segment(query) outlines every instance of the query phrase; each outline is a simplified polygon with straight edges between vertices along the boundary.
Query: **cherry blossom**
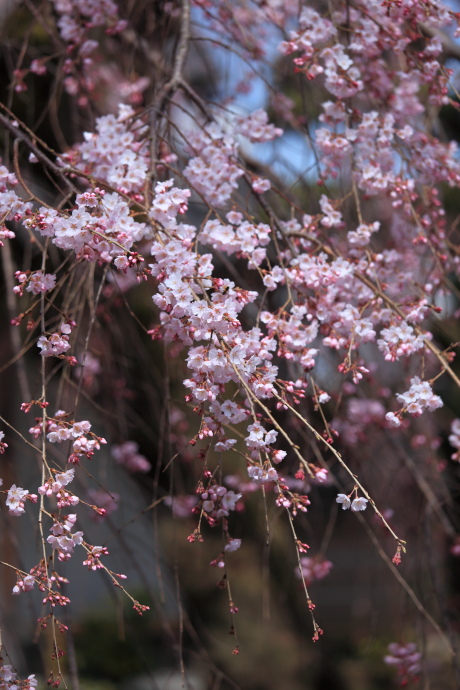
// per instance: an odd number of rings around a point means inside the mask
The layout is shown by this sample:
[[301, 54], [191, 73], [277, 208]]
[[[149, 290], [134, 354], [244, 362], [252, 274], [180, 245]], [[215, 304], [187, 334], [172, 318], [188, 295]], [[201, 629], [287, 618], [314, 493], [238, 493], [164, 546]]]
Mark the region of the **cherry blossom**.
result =
[[336, 502], [342, 505], [343, 510], [349, 509], [351, 506], [351, 510], [355, 512], [364, 511], [367, 507], [368, 499], [361, 497], [356, 496], [353, 500], [348, 496], [344, 494], [339, 493], [336, 498]]
[[336, 502], [342, 505], [342, 509], [345, 510], [349, 508], [350, 508], [351, 503], [350, 499], [347, 495], [343, 494], [338, 494], [336, 498]]
[[111, 491], [110, 493], [102, 489], [89, 489], [88, 494], [89, 500], [96, 505], [97, 511], [92, 514], [92, 518], [99, 521], [113, 513], [118, 509], [120, 499], [120, 495], [116, 492]]
[[8, 491], [6, 503], [7, 506], [11, 515], [18, 516], [22, 515], [25, 511], [24, 507], [25, 503], [25, 500], [29, 494], [29, 491], [17, 486], [13, 484]]
[[230, 512], [235, 510], [237, 503], [242, 496], [242, 493], [236, 493], [232, 490], [229, 491], [226, 487], [217, 485], [211, 485], [208, 489], [201, 494], [202, 508], [208, 515], [212, 519], [217, 519], [228, 516]]
[[410, 415], [419, 416], [426, 409], [433, 411], [443, 406], [442, 399], [437, 395], [433, 394], [430, 384], [426, 381], [421, 381], [419, 377], [415, 376], [410, 380], [411, 386], [409, 390], [401, 394], [397, 394], [398, 401], [404, 404], [404, 408]]
[[126, 468], [130, 472], [141, 472], [145, 473], [150, 471], [151, 465], [147, 459], [142, 455], [138, 453], [139, 445], [132, 441], [128, 441], [122, 444], [111, 446], [111, 453], [116, 462]]
[[12, 592], [15, 596], [21, 593], [21, 591], [27, 592], [33, 589], [35, 582], [35, 578], [31, 575], [26, 575], [17, 581], [16, 585], [13, 588]]
[[184, 172], [187, 178], [195, 189], [211, 204], [218, 207], [223, 206], [237, 186], [238, 179], [244, 174], [237, 164], [237, 143], [232, 134], [224, 132], [216, 122], [203, 127], [202, 131], [189, 132], [187, 136], [188, 143], [194, 155], [190, 160]]
[[224, 551], [229, 552], [233, 552], [239, 549], [241, 545], [241, 539], [233, 538], [226, 543], [226, 544], [224, 548]]
[[23, 273], [18, 271], [14, 274], [20, 285], [13, 288], [13, 290], [16, 294], [22, 296], [25, 284], [27, 284], [26, 291], [36, 295], [47, 292], [55, 287], [56, 277], [54, 274], [45, 274], [41, 270], [30, 273], [30, 272]]
[[60, 356], [69, 350], [71, 346], [69, 340], [69, 336], [72, 328], [69, 324], [65, 323], [60, 326], [60, 332], [56, 332], [48, 336], [42, 334], [39, 338], [37, 344], [41, 351], [41, 355], [44, 357]]
[[11, 665], [5, 664], [2, 663], [0, 667], [0, 686], [1, 690], [19, 690], [20, 688], [24, 690], [31, 690], [37, 687], [38, 682], [34, 674], [29, 675], [27, 679], [23, 681], [19, 680], [16, 672], [13, 670]]
[[70, 558], [76, 545], [81, 545], [83, 541], [83, 531], [78, 531], [73, 533], [71, 532], [76, 522], [77, 518], [77, 514], [70, 514], [54, 523], [50, 530], [52, 534], [47, 537], [47, 541], [53, 549], [57, 549], [59, 560], [66, 560]]
[[384, 657], [385, 663], [391, 666], [395, 666], [400, 677], [401, 685], [406, 685], [410, 681], [416, 681], [421, 671], [421, 654], [417, 650], [416, 644], [412, 643], [391, 643], [388, 647], [389, 654]]
[[333, 566], [332, 562], [322, 558], [316, 557], [300, 557], [301, 574], [297, 569], [296, 572], [296, 576], [300, 578], [302, 576], [304, 579], [307, 586], [313, 582], [321, 580], [328, 575]]
[[367, 499], [363, 497], [358, 497], [353, 500], [351, 506], [351, 510], [356, 512], [360, 511], [364, 511], [367, 507], [368, 499]]

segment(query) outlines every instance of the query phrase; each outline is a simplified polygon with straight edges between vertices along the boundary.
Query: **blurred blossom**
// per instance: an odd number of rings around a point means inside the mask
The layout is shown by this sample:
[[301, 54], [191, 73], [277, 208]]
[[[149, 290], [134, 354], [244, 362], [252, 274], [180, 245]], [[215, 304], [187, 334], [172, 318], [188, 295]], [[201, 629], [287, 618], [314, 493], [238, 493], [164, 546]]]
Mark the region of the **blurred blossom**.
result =
[[[104, 509], [106, 517], [118, 509], [118, 505], [120, 497], [119, 494], [113, 491], [109, 492], [103, 489], [88, 489], [88, 496], [91, 502], [95, 504], [97, 508]], [[102, 516], [95, 513], [92, 514], [93, 519], [98, 520], [102, 519]]]
[[177, 518], [186, 518], [192, 516], [192, 510], [198, 502], [197, 496], [193, 495], [184, 495], [180, 496], [175, 496], [173, 499], [171, 496], [167, 496], [164, 500], [164, 504], [172, 509], [173, 516]]
[[[327, 576], [333, 566], [332, 562], [321, 558], [315, 557], [312, 558], [308, 557], [302, 557], [300, 560], [302, 575], [305, 580], [307, 586], [313, 582], [320, 580]], [[300, 572], [296, 567], [296, 575], [300, 580]]]
[[133, 441], [128, 441], [119, 445], [112, 445], [111, 450], [112, 457], [121, 465], [130, 472], [134, 473], [139, 472], [146, 473], [150, 471], [151, 465], [149, 461], [142, 455], [138, 453], [139, 447], [137, 443]]
[[417, 650], [416, 644], [412, 643], [391, 643], [388, 647], [389, 655], [384, 657], [384, 662], [389, 665], [397, 668], [400, 677], [401, 686], [405, 686], [411, 681], [417, 682], [421, 669], [420, 660], [421, 662], [421, 655]]

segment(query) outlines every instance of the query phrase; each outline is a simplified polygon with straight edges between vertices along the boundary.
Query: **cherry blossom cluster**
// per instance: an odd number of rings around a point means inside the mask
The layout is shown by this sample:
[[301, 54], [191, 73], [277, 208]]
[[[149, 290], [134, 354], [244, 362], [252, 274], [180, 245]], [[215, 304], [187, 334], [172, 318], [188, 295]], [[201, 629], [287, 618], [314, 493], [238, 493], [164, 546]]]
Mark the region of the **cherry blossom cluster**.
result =
[[[51, 612], [57, 606], [66, 606], [71, 600], [59, 591], [63, 584], [69, 584], [69, 580], [53, 570], [49, 573], [47, 568], [43, 560], [30, 569], [30, 574], [17, 571], [17, 581], [12, 592], [15, 596], [25, 592], [30, 592], [36, 583], [40, 592], [46, 593], [42, 603], [51, 605]], [[46, 628], [46, 619], [54, 614], [50, 613], [38, 621], [43, 629]], [[67, 627], [57, 622], [62, 633]]]
[[333, 566], [332, 562], [320, 557], [301, 557], [300, 559], [301, 575], [298, 569], [296, 569], [296, 576], [304, 579], [306, 585], [309, 586], [312, 582], [321, 580], [327, 576], [331, 570]]
[[[245, 0], [240, 0], [230, 5], [223, 0], [193, 0], [193, 4], [204, 12], [209, 27], [237, 43], [244, 51], [256, 58], [266, 55], [267, 41], [272, 25], [278, 27], [288, 25], [289, 21], [298, 16], [299, 10], [299, 0], [272, 0], [261, 5], [249, 3]], [[259, 28], [257, 32], [251, 31], [255, 25]], [[244, 84], [240, 87], [244, 90]]]
[[244, 173], [238, 163], [238, 149], [237, 142], [231, 134], [224, 132], [216, 122], [203, 127], [202, 131], [190, 132], [187, 137], [187, 141], [194, 155], [190, 159], [184, 173], [192, 186], [212, 207], [222, 207], [229, 199], [231, 195], [237, 188], [239, 179]]
[[0, 690], [32, 690], [38, 686], [38, 682], [34, 674], [29, 675], [26, 680], [19, 680], [17, 673], [13, 670], [12, 665], [4, 664], [2, 660], [0, 667]]
[[17, 516], [21, 516], [25, 511], [25, 502], [29, 501], [33, 503], [37, 503], [37, 495], [28, 493], [30, 492], [13, 484], [8, 491], [7, 495], [6, 504], [9, 510], [10, 515]]
[[[232, 380], [239, 383], [240, 377], [254, 387], [255, 393], [260, 397], [270, 397], [277, 371], [268, 361], [264, 362], [262, 358], [271, 359], [269, 351], [275, 344], [262, 337], [261, 329], [254, 329], [248, 333], [243, 330], [237, 317], [244, 306], [256, 299], [256, 294], [239, 289], [229, 280], [211, 280], [213, 267], [210, 255], [205, 254], [198, 258], [192, 248], [195, 235], [194, 228], [177, 222], [175, 218], [170, 218], [167, 227], [169, 232], [161, 235], [161, 241], [153, 241], [151, 252], [157, 262], [150, 266], [152, 274], [159, 281], [158, 292], [153, 299], [162, 312], [160, 316], [163, 336], [168, 340], [178, 340], [189, 346], [195, 341], [210, 340], [211, 346], [192, 347], [187, 361], [194, 375], [184, 382], [190, 392], [188, 398], [200, 404], [208, 403], [212, 416], [204, 418], [207, 435], [215, 436], [222, 449], [226, 448], [227, 438], [222, 432], [222, 420], [226, 418], [238, 420], [245, 418], [247, 414], [236, 404], [221, 410], [217, 402], [222, 384]], [[255, 375], [258, 365], [263, 363], [259, 374]]]
[[[187, 135], [187, 143], [192, 155], [184, 171], [186, 177], [193, 189], [199, 193], [207, 202], [215, 208], [222, 207], [229, 199], [232, 193], [237, 189], [238, 181], [244, 174], [244, 170], [239, 164], [238, 157], [239, 153], [238, 136], [246, 137], [252, 143], [262, 143], [270, 141], [283, 134], [283, 130], [269, 123], [267, 113], [260, 108], [247, 116], [238, 118], [226, 128], [215, 122], [203, 126], [201, 130], [190, 131]], [[270, 188], [270, 181], [256, 176], [253, 181], [253, 187], [257, 193], [262, 193]]]
[[109, 553], [107, 548], [102, 546], [90, 546], [88, 550], [86, 559], [83, 561], [83, 565], [87, 566], [89, 570], [95, 571], [103, 568], [104, 567], [100, 561], [101, 557]]
[[397, 400], [405, 406], [398, 413], [388, 412], [386, 418], [390, 426], [397, 427], [401, 424], [400, 415], [406, 412], [416, 417], [421, 415], [426, 410], [433, 411], [443, 406], [442, 398], [434, 394], [428, 381], [421, 381], [419, 377], [415, 376], [410, 381], [411, 385], [409, 390], [401, 394], [397, 394]]
[[382, 338], [377, 341], [378, 347], [384, 354], [386, 361], [394, 361], [403, 356], [407, 356], [416, 352], [424, 348], [425, 344], [424, 340], [425, 336], [415, 334], [414, 330], [407, 322], [403, 321], [400, 326], [392, 326], [381, 330], [381, 334]]
[[121, 30], [126, 24], [120, 25], [118, 18], [118, 6], [111, 0], [85, 0], [76, 2], [75, 0], [53, 0], [55, 11], [59, 13], [60, 17], [58, 24], [62, 38], [67, 44], [81, 44], [85, 37], [85, 32], [92, 27], [108, 25], [113, 24], [112, 30]]
[[248, 467], [248, 475], [251, 480], [256, 484], [266, 484], [272, 482], [277, 482], [278, 478], [278, 474], [275, 468], [272, 467], [268, 464], [265, 468], [257, 465], [253, 465]]
[[421, 654], [417, 650], [416, 644], [412, 643], [391, 643], [388, 647], [389, 654], [384, 657], [385, 663], [396, 668], [399, 676], [401, 685], [405, 686], [410, 682], [416, 682], [421, 672]]
[[280, 482], [278, 486], [275, 490], [278, 495], [276, 499], [276, 505], [285, 509], [289, 510], [290, 514], [295, 518], [299, 513], [306, 513], [311, 502], [306, 494], [301, 494], [288, 490], [288, 486], [284, 485]]
[[[375, 427], [381, 427], [385, 425], [386, 408], [384, 404], [381, 400], [370, 399], [365, 397], [360, 398], [350, 394], [346, 402], [344, 418], [338, 417], [332, 421], [332, 426], [339, 434], [342, 441], [348, 445], [355, 445], [366, 439], [366, 431]], [[389, 423], [389, 418], [386, 419], [387, 423]]]
[[[91, 425], [89, 421], [73, 422], [67, 420], [68, 414], [62, 410], [58, 410], [55, 414], [54, 418], [48, 418], [46, 424], [46, 432], [47, 440], [52, 443], [60, 443], [69, 440], [72, 444], [72, 452], [68, 459], [69, 463], [78, 463], [81, 457], [85, 456], [91, 458], [95, 451], [100, 449], [101, 444], [107, 444], [105, 439], [94, 434], [91, 430]], [[37, 424], [29, 429], [29, 433], [35, 438], [41, 437], [43, 430], [42, 420], [39, 418], [36, 419]], [[65, 473], [61, 475], [63, 482], [69, 483], [73, 478], [72, 474]], [[59, 482], [54, 479], [51, 483], [51, 486]], [[67, 484], [63, 483], [61, 488]]]
[[55, 516], [55, 520], [50, 530], [52, 534], [47, 537], [47, 541], [53, 549], [57, 550], [59, 560], [64, 561], [70, 558], [76, 545], [81, 545], [83, 541], [83, 531], [71, 532], [74, 527], [77, 519], [77, 514], [70, 514], [65, 517], [59, 517]]
[[139, 445], [133, 441], [128, 441], [122, 444], [116, 444], [112, 445], [110, 451], [112, 456], [118, 464], [125, 468], [129, 472], [133, 473], [137, 472], [146, 473], [150, 471], [151, 465], [147, 458], [139, 453]]
[[155, 186], [155, 196], [153, 200], [149, 215], [151, 219], [165, 226], [172, 222], [174, 224], [176, 216], [185, 214], [188, 208], [188, 199], [191, 195], [191, 190], [174, 187], [174, 179], [169, 179], [162, 182], [158, 182]]
[[[32, 205], [30, 202], [24, 202], [11, 187], [18, 185], [18, 180], [14, 174], [9, 172], [5, 166], [0, 165], [0, 239], [14, 239], [16, 234], [4, 225], [5, 221], [20, 221], [26, 213], [30, 212]], [[4, 246], [1, 242], [0, 246]]]
[[[148, 148], [144, 138], [146, 129], [142, 122], [134, 119], [135, 112], [129, 105], [119, 104], [117, 116], [110, 114], [97, 119], [96, 132], [84, 132], [84, 141], [62, 156], [63, 161], [74, 165], [84, 173], [93, 175], [124, 194], [138, 194], [142, 189], [147, 170], [148, 160], [147, 156]], [[143, 228], [142, 224], [138, 224], [138, 233]]]
[[269, 122], [268, 114], [264, 109], [259, 109], [246, 116], [238, 119], [238, 133], [243, 136], [248, 138], [251, 143], [263, 143], [271, 141], [278, 137], [282, 136], [283, 130]]
[[207, 515], [208, 519], [213, 520], [228, 516], [230, 512], [235, 510], [237, 502], [241, 499], [242, 494], [227, 490], [227, 488], [216, 484], [213, 484], [200, 494], [201, 504], [202, 509]]
[[60, 326], [58, 331], [50, 335], [42, 334], [38, 340], [37, 345], [40, 350], [43, 357], [59, 357], [61, 356], [70, 349], [71, 345], [69, 341], [69, 337], [75, 324], [65, 322]]
[[48, 274], [44, 273], [40, 270], [32, 272], [28, 271], [23, 273], [19, 271], [15, 273], [16, 280], [20, 283], [12, 289], [17, 295], [22, 296], [25, 288], [26, 291], [36, 295], [47, 292], [55, 287], [56, 277], [54, 274]]
[[[94, 88], [91, 77], [91, 69], [93, 62], [91, 56], [98, 47], [98, 42], [90, 37], [90, 30], [96, 27], [106, 27], [107, 33], [115, 34], [124, 30], [127, 25], [126, 21], [120, 20], [117, 4], [111, 0], [53, 0], [54, 9], [59, 16], [57, 23], [60, 36], [67, 48], [68, 57], [64, 65], [66, 76], [63, 81], [66, 91], [71, 95], [92, 92]], [[39, 74], [45, 71], [44, 63], [39, 61], [33, 61], [30, 67], [31, 70]], [[80, 95], [79, 104], [83, 105], [87, 104], [87, 96]]]
[[74, 506], [78, 504], [80, 500], [78, 497], [70, 493], [64, 489], [74, 479], [75, 471], [73, 468], [63, 472], [55, 472], [53, 477], [47, 480], [43, 485], [38, 488], [38, 493], [49, 497], [54, 494], [56, 496], [58, 508], [62, 508], [68, 506]]
[[35, 213], [26, 219], [25, 224], [29, 229], [36, 229], [46, 237], [51, 237], [54, 244], [62, 249], [75, 251], [78, 257], [88, 261], [121, 262], [120, 269], [130, 265], [130, 250], [134, 242], [142, 239], [146, 231], [145, 224], [134, 221], [131, 216], [128, 203], [117, 193], [105, 194], [103, 190], [95, 189], [76, 196], [76, 206], [69, 214], [61, 213], [53, 209], [46, 209], [42, 207]]
[[18, 578], [16, 584], [13, 588], [12, 592], [14, 595], [18, 595], [22, 592], [26, 592], [32, 590], [34, 586], [35, 582], [35, 578], [31, 575], [27, 575], [23, 576], [18, 574]]
[[254, 268], [261, 265], [266, 258], [266, 251], [265, 246], [270, 243], [271, 228], [264, 223], [254, 224], [244, 220], [242, 214], [232, 211], [227, 214], [227, 219], [230, 224], [224, 225], [220, 224], [218, 220], [210, 220], [204, 226], [199, 237], [202, 244], [209, 245], [218, 251], [223, 251], [229, 255], [234, 253], [248, 260], [248, 268]]
[[177, 495], [173, 497], [167, 495], [162, 503], [171, 508], [174, 517], [179, 518], [187, 518], [191, 516], [192, 512], [198, 501], [197, 497], [193, 495]]

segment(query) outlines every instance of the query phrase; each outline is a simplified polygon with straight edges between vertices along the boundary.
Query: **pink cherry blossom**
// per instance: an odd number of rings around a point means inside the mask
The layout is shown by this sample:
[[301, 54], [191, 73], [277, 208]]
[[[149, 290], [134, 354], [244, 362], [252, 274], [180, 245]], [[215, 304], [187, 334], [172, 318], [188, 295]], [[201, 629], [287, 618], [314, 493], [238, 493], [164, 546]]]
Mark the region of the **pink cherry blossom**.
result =
[[351, 506], [351, 510], [356, 512], [360, 511], [364, 511], [367, 507], [368, 499], [367, 499], [363, 497], [358, 497], [360, 498], [355, 498], [352, 502]]
[[9, 508], [9, 512], [11, 515], [18, 516], [22, 515], [25, 511], [24, 506], [25, 502], [24, 499], [29, 495], [29, 491], [17, 486], [13, 484], [8, 491], [6, 502], [7, 507]]
[[350, 508], [351, 502], [349, 497], [344, 494], [338, 494], [336, 498], [336, 502], [342, 505], [342, 509], [345, 510], [349, 508]]

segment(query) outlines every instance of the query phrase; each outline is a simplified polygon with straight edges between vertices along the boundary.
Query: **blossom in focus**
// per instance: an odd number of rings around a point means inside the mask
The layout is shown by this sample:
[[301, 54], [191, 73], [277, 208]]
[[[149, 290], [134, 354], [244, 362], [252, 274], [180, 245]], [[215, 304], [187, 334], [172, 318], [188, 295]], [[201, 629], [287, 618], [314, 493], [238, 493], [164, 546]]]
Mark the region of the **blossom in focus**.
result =
[[319, 483], [323, 483], [327, 481], [328, 479], [328, 470], [324, 468], [316, 468], [315, 471], [315, 478]]
[[351, 510], [356, 512], [360, 511], [364, 511], [367, 507], [368, 499], [367, 499], [363, 497], [359, 497], [354, 499], [351, 505]]
[[28, 575], [23, 578], [17, 581], [16, 585], [13, 587], [12, 594], [16, 595], [20, 594], [22, 590], [25, 592], [33, 589], [35, 583], [35, 579], [32, 575]]
[[351, 508], [352, 511], [356, 512], [360, 511], [364, 511], [367, 507], [368, 499], [361, 497], [356, 497], [352, 502], [350, 497], [344, 494], [337, 494], [336, 502], [342, 504], [342, 509], [345, 510]]
[[71, 534], [71, 530], [75, 525], [77, 517], [75, 514], [70, 514], [65, 517], [63, 522], [55, 522], [50, 530], [53, 533], [47, 537], [47, 542], [51, 545], [53, 549], [57, 549], [59, 554], [59, 560], [67, 560], [72, 555], [75, 545], [81, 545], [83, 541], [83, 531], [78, 531]]
[[411, 386], [409, 390], [396, 396], [399, 402], [403, 404], [408, 413], [414, 416], [420, 416], [424, 410], [433, 411], [444, 405], [441, 398], [434, 394], [428, 381], [421, 381], [419, 377], [415, 376], [410, 380]]
[[342, 504], [342, 509], [345, 510], [349, 508], [350, 508], [351, 502], [348, 496], [344, 494], [338, 494], [336, 498], [336, 502], [340, 504]]
[[16, 516], [20, 516], [24, 511], [24, 500], [30, 492], [14, 485], [8, 490], [8, 494], [6, 504], [9, 509], [10, 514]]
[[56, 280], [56, 276], [53, 274], [46, 274], [39, 270], [30, 275], [29, 283], [27, 287], [26, 286], [26, 291], [31, 292], [36, 295], [47, 292], [55, 287]]

